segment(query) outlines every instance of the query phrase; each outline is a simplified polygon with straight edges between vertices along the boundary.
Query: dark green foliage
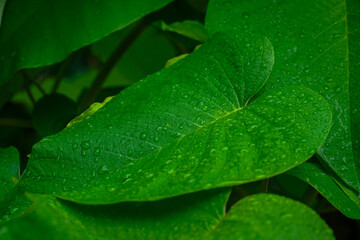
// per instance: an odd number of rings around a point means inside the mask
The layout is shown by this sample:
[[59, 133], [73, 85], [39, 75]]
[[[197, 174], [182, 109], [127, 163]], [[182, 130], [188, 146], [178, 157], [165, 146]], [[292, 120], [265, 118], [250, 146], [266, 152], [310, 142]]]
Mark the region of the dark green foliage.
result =
[[46, 1], [0, 0], [0, 131], [0, 231], [0, 239], [10, 240], [73, 239], [161, 239], [291, 240], [324, 239], [356, 239], [355, 221], [360, 219], [360, 183], [359, 98], [360, 2], [356, 0], [224, 0], [157, 0], [139, 1], [112, 0]]

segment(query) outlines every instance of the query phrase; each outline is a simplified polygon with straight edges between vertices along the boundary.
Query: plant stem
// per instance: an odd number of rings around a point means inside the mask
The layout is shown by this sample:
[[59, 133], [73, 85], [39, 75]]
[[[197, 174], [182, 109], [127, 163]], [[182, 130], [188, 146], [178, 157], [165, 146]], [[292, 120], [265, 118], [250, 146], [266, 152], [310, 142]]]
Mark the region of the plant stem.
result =
[[31, 120], [19, 119], [5, 118], [1, 118], [0, 121], [0, 126], [9, 126], [18, 127], [29, 128], [33, 128], [33, 125]]
[[77, 51], [75, 51], [67, 57], [67, 58], [61, 65], [55, 78], [54, 84], [52, 88], [51, 93], [55, 93], [57, 90], [68, 69], [71, 64], [73, 61], [76, 55]]
[[42, 94], [42, 95], [46, 95], [46, 93], [39, 83], [32, 78], [25, 70], [22, 70], [21, 72], [25, 80], [25, 83], [26, 81], [29, 86], [30, 82], [34, 84], [39, 90]]
[[24, 76], [24, 81], [25, 89], [29, 98], [31, 101], [34, 106], [36, 102], [31, 92], [30, 88], [29, 79], [25, 77]]
[[310, 185], [309, 185], [306, 190], [302, 197], [301, 201], [311, 207], [312, 204], [316, 198], [318, 194], [318, 192]]
[[122, 42], [118, 46], [110, 56], [103, 66], [99, 73], [94, 80], [90, 88], [82, 99], [80, 103], [80, 109], [84, 109], [90, 106], [91, 103], [93, 103], [101, 88], [112, 69], [118, 61], [124, 54], [131, 45], [137, 38], [146, 28], [150, 24], [143, 19], [139, 23]]
[[261, 182], [261, 190], [263, 193], [267, 193], [268, 192], [269, 178], [265, 179]]

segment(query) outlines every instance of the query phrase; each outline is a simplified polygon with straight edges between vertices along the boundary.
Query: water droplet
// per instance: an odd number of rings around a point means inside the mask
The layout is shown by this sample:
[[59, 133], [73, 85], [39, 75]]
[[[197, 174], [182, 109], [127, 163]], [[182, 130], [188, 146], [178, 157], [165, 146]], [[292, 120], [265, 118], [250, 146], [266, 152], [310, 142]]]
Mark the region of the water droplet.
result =
[[20, 209], [16, 208], [11, 208], [10, 210], [10, 214], [14, 214]]
[[140, 139], [143, 140], [145, 140], [147, 136], [146, 133], [141, 133], [140, 135]]
[[117, 189], [115, 187], [111, 187], [106, 190], [109, 192], [113, 192]]
[[145, 178], [149, 179], [153, 177], [155, 175], [151, 173], [146, 173], [145, 176]]
[[86, 149], [89, 149], [90, 147], [90, 141], [82, 141], [80, 145], [82, 145], [80, 146]]
[[73, 149], [75, 150], [78, 146], [78, 145], [74, 143], [72, 146]]
[[171, 168], [168, 172], [169, 175], [170, 173], [170, 175], [174, 174], [175, 171], [172, 169]]
[[184, 178], [187, 178], [191, 176], [192, 175], [188, 173], [184, 175]]
[[81, 156], [86, 156], [86, 151], [84, 150], [81, 151]]
[[98, 173], [100, 174], [104, 174], [108, 172], [109, 172], [109, 170], [107, 166], [105, 165], [103, 166], [102, 166], [98, 169]]
[[94, 156], [98, 156], [100, 154], [100, 150], [97, 146], [97, 148], [95, 148], [94, 152]]
[[226, 147], [224, 147], [220, 150], [224, 151], [227, 151], [228, 149], [229, 148], [225, 146]]

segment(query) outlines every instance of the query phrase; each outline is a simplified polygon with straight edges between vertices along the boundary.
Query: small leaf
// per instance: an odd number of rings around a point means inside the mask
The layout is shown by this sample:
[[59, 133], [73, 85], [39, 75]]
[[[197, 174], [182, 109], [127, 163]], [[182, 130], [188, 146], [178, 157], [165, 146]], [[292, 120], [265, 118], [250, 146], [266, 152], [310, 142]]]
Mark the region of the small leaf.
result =
[[294, 176], [310, 184], [322, 195], [336, 208], [349, 218], [360, 219], [360, 204], [353, 201], [349, 198], [339, 186], [331, 175], [318, 163], [314, 161], [311, 161], [304, 163], [297, 167], [285, 173]]
[[7, 148], [0, 148], [0, 162], [1, 160], [0, 169], [0, 202], [4, 201], [8, 194], [13, 190], [15, 186], [18, 182], [20, 177], [20, 165], [19, 154], [16, 148], [14, 147], [11, 147]]
[[32, 118], [34, 126], [38, 133], [42, 136], [48, 136], [56, 133], [64, 129], [71, 119], [73, 119], [78, 113], [78, 108], [76, 103], [70, 99], [63, 95], [59, 94], [50, 94], [52, 95], [47, 95], [42, 98], [35, 104], [34, 109], [32, 114]]
[[165, 198], [206, 189], [239, 184], [269, 177], [283, 172], [305, 161], [321, 146], [327, 135], [331, 121], [331, 113], [325, 100], [314, 92], [303, 87], [278, 89], [249, 103], [250, 99], [261, 87], [269, 75], [273, 61], [273, 53], [270, 43], [263, 36], [246, 33], [231, 38], [226, 34], [218, 34], [198, 50], [171, 66], [126, 89], [87, 119], [68, 128], [54, 136], [45, 138], [33, 148], [24, 184], [29, 192], [52, 194], [79, 202], [101, 204], [125, 201], [144, 201]]
[[161, 23], [161, 29], [165, 31], [167, 31], [174, 32], [187, 37], [191, 39], [193, 39], [200, 42], [204, 42], [208, 40], [208, 36], [207, 35], [203, 24], [197, 21], [191, 20], [186, 20], [182, 22], [175, 22], [170, 24], [166, 24], [163, 20]]
[[82, 47], [97, 41], [115, 31], [123, 28], [138, 19], [148, 14], [161, 8], [172, 0], [155, 0], [149, 1], [135, 0], [129, 1], [107, 0], [103, 1], [95, 0], [91, 1], [87, 0], [67, 1], [41, 0], [28, 1], [18, 0], [12, 0], [7, 2], [2, 21], [0, 40], [0, 64], [1, 68], [0, 75], [0, 85], [8, 81], [16, 71], [25, 68], [44, 66], [58, 62], [64, 59], [72, 52]]
[[270, 240], [279, 239], [319, 240], [317, 239], [326, 240], [335, 239], [330, 228], [327, 225], [312, 209], [296, 201], [284, 197], [271, 194], [257, 194], [245, 198], [241, 200], [234, 206], [233, 206], [225, 217], [209, 235], [206, 239], [223, 240], [251, 240], [268, 239]]
[[146, 239], [168, 240], [169, 239], [203, 239], [202, 237], [218, 223], [225, 214], [225, 205], [231, 189], [219, 189], [216, 190], [187, 195], [155, 202], [122, 203], [114, 205], [100, 206], [79, 205], [71, 202], [61, 201], [54, 198], [39, 196], [33, 196], [35, 203], [32, 210], [30, 209], [28, 214], [9, 223], [0, 227], [0, 239], [27, 239], [30, 238], [39, 240], [46, 239], [70, 239], [74, 240], [93, 239], [99, 240]]
[[17, 217], [23, 213], [30, 205], [29, 201], [24, 199], [22, 192], [19, 188], [17, 183], [19, 182], [20, 178], [20, 165], [19, 154], [18, 150], [14, 147], [10, 147], [8, 148], [0, 148], [0, 207], [0, 224], [7, 222]]
[[263, 91], [268, 91], [279, 87], [300, 84], [308, 87], [321, 94], [329, 103], [332, 108], [334, 119], [330, 133], [323, 147], [318, 152], [330, 168], [345, 182], [355, 190], [360, 191], [360, 143], [359, 139], [360, 133], [359, 95], [360, 89], [359, 82], [359, 54], [360, 44], [359, 40], [360, 35], [359, 26], [360, 2], [356, 0], [285, 0], [279, 1], [259, 0], [249, 1], [227, 0], [211, 0], [208, 9], [205, 24], [210, 36], [216, 32], [236, 29], [238, 32], [251, 31], [262, 34], [268, 37], [273, 45], [276, 59], [272, 73]]
[[[27, 211], [33, 204], [33, 202], [27, 198], [20, 188], [17, 187], [14, 191], [11, 197], [6, 203], [6, 204], [1, 207], [0, 208], [0, 226], [17, 218], [24, 215]], [[1, 236], [1, 232], [0, 237], [2, 240]]]

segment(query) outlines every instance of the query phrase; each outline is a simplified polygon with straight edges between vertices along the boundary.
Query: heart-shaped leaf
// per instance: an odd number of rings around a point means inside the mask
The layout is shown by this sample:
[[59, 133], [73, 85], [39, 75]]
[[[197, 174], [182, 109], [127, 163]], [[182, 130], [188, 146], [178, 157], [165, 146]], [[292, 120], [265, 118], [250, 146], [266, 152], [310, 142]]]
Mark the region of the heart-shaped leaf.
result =
[[0, 36], [0, 85], [10, 80], [15, 72], [20, 69], [49, 65], [62, 60], [70, 53], [84, 46], [92, 43], [119, 29], [123, 28], [129, 24], [151, 12], [159, 9], [170, 2], [172, 0], [154, 0], [148, 1], [134, 0], [130, 1], [124, 0], [105, 0], [101, 1], [97, 0], [92, 1], [84, 0], [71, 1], [67, 0], [60, 1], [50, 0], [34, 0], [30, 1], [16, 0], [12, 0], [7, 2], [3, 15]]
[[228, 186], [263, 179], [283, 172], [307, 160], [322, 144], [330, 128], [331, 118], [329, 107], [325, 100], [314, 92], [303, 87], [279, 89], [250, 102], [251, 97], [259, 90], [269, 76], [273, 61], [273, 54], [271, 44], [265, 37], [248, 33], [236, 34], [218, 34], [198, 50], [169, 67], [124, 90], [94, 114], [75, 124], [56, 135], [45, 138], [33, 148], [24, 184], [29, 192], [48, 193], [78, 202], [102, 204], [123, 201], [143, 201], [159, 199], [196, 191], [223, 186]]
[[341, 178], [355, 190], [360, 191], [360, 150], [359, 133], [360, 119], [358, 102], [360, 89], [359, 82], [360, 70], [359, 63], [360, 35], [359, 26], [360, 2], [356, 0], [283, 0], [279, 1], [257, 0], [244, 1], [234, 0], [212, 0], [209, 5], [206, 18], [206, 27], [210, 35], [218, 31], [235, 30], [241, 32], [245, 30], [261, 33], [268, 37], [273, 45], [276, 59], [271, 75], [264, 89], [265, 91], [282, 86], [297, 84], [302, 84], [318, 92], [328, 101], [332, 108], [334, 117], [331, 131], [324, 146], [320, 149], [319, 153], [329, 167], [335, 171]]
[[207, 239], [222, 240], [250, 240], [267, 239], [271, 240], [278, 239], [302, 239], [315, 240], [319, 239], [326, 240], [335, 239], [330, 228], [327, 225], [312, 209], [296, 201], [280, 196], [269, 194], [259, 194], [247, 197], [241, 200], [234, 206], [230, 210], [227, 215], [217, 226], [215, 230], [210, 233]]

